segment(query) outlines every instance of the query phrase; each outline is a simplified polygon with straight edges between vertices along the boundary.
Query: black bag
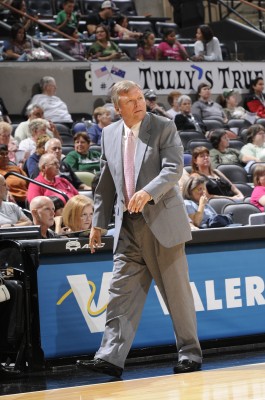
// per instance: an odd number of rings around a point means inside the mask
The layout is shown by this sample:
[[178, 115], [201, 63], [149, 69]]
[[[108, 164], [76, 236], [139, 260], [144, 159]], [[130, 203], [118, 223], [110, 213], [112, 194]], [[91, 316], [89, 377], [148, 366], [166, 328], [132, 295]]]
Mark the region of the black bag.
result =
[[207, 227], [210, 228], [215, 228], [229, 226], [227, 225], [233, 224], [233, 220], [232, 215], [231, 213], [227, 214], [217, 214], [211, 217], [207, 220]]
[[10, 298], [7, 302], [0, 303], [1, 321], [0, 333], [1, 343], [1, 348], [7, 345], [17, 346], [22, 338], [24, 332], [25, 326], [24, 298], [24, 292], [23, 283], [18, 280], [5, 279], [5, 284], [10, 294]]

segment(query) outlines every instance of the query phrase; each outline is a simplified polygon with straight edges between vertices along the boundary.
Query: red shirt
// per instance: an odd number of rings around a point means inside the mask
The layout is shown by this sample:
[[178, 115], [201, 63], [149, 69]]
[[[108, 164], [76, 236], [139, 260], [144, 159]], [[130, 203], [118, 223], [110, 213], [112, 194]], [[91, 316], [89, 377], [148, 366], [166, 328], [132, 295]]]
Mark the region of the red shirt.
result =
[[[55, 188], [62, 191], [70, 198], [78, 194], [80, 194], [79, 193], [74, 187], [67, 179], [60, 177], [56, 176], [54, 181], [52, 184], [51, 182], [46, 180], [41, 173], [34, 180], [45, 184]], [[29, 202], [30, 203], [32, 199], [36, 197], [37, 196], [55, 196], [55, 195], [62, 199], [65, 204], [66, 202], [65, 198], [61, 195], [55, 192], [51, 189], [47, 189], [43, 187], [37, 185], [33, 183], [30, 183], [28, 189], [27, 198]]]

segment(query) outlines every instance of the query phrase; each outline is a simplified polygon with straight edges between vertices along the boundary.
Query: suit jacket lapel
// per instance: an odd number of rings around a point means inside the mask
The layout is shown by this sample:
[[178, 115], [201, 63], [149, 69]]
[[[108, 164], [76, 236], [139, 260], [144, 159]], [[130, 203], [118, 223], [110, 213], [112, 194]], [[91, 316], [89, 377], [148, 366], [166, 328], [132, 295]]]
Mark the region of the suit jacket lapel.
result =
[[137, 186], [136, 185], [140, 170], [144, 156], [150, 137], [150, 118], [148, 114], [147, 113], [140, 127], [140, 129], [137, 143], [135, 159], [135, 187]]

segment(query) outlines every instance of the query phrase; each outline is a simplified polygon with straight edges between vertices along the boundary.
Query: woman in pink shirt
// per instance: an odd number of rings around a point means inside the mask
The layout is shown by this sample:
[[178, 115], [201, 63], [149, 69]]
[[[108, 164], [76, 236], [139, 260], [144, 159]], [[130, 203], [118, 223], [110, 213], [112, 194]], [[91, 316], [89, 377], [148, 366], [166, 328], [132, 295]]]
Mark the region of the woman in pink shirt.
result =
[[68, 180], [64, 178], [59, 176], [59, 168], [60, 164], [56, 156], [50, 153], [45, 153], [47, 154], [42, 155], [39, 161], [40, 174], [36, 177], [35, 181], [48, 185], [51, 187], [50, 189], [39, 186], [33, 183], [30, 183], [28, 188], [27, 197], [29, 204], [33, 198], [37, 196], [53, 196], [56, 194], [65, 204], [66, 202], [65, 198], [61, 195], [53, 191], [52, 188], [55, 188], [63, 192], [70, 198], [80, 193], [76, 189]]
[[165, 60], [184, 61], [188, 59], [188, 55], [185, 49], [179, 42], [176, 38], [176, 32], [174, 28], [169, 28], [164, 31], [163, 40], [158, 46], [158, 59], [161, 60]]
[[261, 162], [260, 166], [259, 164], [255, 167], [253, 178], [254, 186], [255, 186], [251, 196], [250, 203], [254, 205], [259, 208], [262, 212], [264, 212], [265, 200], [265, 164]]

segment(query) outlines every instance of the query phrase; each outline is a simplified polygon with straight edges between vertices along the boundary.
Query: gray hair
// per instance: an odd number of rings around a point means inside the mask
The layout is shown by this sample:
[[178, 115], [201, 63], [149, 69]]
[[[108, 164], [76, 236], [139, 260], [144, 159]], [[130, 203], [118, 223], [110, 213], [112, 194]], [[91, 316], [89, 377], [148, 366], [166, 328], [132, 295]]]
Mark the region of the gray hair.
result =
[[115, 84], [112, 86], [111, 93], [111, 98], [114, 105], [117, 106], [119, 101], [120, 94], [123, 92], [127, 93], [130, 90], [134, 88], [137, 88], [141, 90], [142, 92], [142, 88], [136, 83], [132, 81], [128, 80], [123, 80], [125, 81], [119, 81]]
[[52, 138], [50, 139], [46, 142], [44, 148], [46, 153], [51, 145], [52, 147], [52, 144], [56, 142], [57, 144], [57, 142], [60, 143], [61, 147], [62, 145], [62, 144], [60, 140], [56, 138]]
[[201, 184], [205, 184], [206, 180], [205, 177], [197, 175], [193, 176], [192, 176], [184, 183], [183, 190], [182, 194], [184, 199], [193, 200], [192, 192], [195, 188]]
[[56, 156], [54, 154], [50, 153], [46, 153], [41, 156], [38, 164], [40, 172], [43, 168], [43, 167], [53, 159], [56, 161], [58, 161]]
[[41, 91], [42, 89], [42, 92], [44, 88], [47, 84], [52, 83], [56, 83], [55, 79], [53, 77], [49, 76], [43, 76], [40, 82]]
[[178, 106], [182, 106], [180, 105], [185, 101], [189, 101], [191, 104], [192, 102], [191, 98], [187, 95], [182, 95], [178, 98], [177, 102]]
[[37, 129], [45, 127], [46, 129], [47, 127], [47, 121], [44, 119], [38, 118], [29, 122], [29, 130], [31, 134], [32, 135]]
[[35, 109], [39, 109], [43, 111], [42, 112], [44, 111], [42, 107], [40, 105], [36, 104], [29, 104], [26, 109], [26, 115], [29, 117]]

